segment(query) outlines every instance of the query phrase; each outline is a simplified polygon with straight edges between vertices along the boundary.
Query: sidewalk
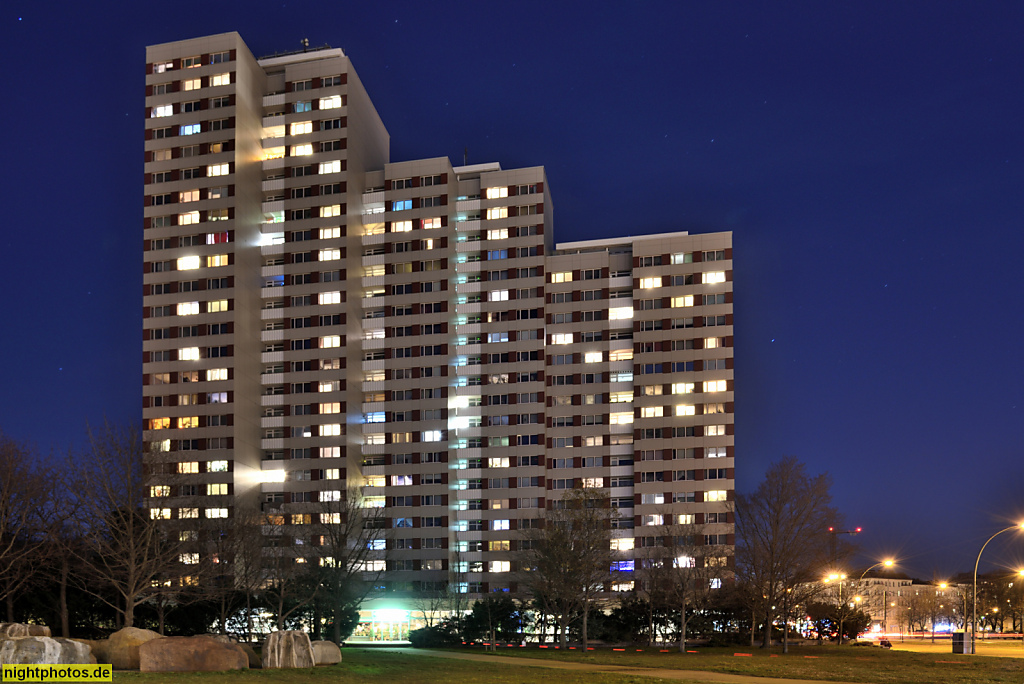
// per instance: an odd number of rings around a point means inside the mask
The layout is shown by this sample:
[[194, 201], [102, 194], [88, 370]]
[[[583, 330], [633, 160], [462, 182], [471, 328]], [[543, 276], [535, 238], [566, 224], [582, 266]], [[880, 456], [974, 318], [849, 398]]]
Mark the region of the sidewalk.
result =
[[[682, 670], [658, 668], [640, 668], [624, 666], [578, 663], [516, 657], [507, 657], [477, 653], [461, 653], [410, 648], [379, 648], [375, 651], [400, 653], [406, 655], [482, 661], [512, 666], [520, 666], [640, 676], [679, 681], [722, 684], [822, 684], [821, 680], [808, 680], [760, 677], [703, 671]], [[829, 680], [829, 684], [860, 684], [858, 683]]]

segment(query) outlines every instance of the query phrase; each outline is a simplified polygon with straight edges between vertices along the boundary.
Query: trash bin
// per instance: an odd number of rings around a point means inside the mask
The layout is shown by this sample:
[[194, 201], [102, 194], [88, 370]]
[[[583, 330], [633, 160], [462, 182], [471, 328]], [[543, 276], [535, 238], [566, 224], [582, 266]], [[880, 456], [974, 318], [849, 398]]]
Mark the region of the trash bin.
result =
[[973, 654], [973, 645], [970, 636], [963, 631], [956, 631], [951, 634], [952, 646], [952, 653], [957, 654]]

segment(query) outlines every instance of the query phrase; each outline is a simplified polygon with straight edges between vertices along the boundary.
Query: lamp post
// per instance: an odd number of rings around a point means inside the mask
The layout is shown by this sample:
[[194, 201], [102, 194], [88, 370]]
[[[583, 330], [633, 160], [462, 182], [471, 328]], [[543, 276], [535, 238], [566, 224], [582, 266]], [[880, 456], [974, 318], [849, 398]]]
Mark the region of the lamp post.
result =
[[843, 604], [842, 593], [842, 581], [846, 578], [845, 574], [832, 573], [822, 581], [826, 584], [832, 581], [839, 581], [839, 621], [838, 642], [841, 646], [843, 642], [843, 627], [845, 608]]
[[972, 608], [972, 627], [971, 638], [972, 654], [976, 654], [977, 609], [977, 578], [981, 555], [989, 543], [996, 537], [1006, 532], [1017, 529], [1024, 530], [1024, 522], [1020, 524], [1008, 527], [997, 532], [990, 537], [982, 546], [977, 557], [974, 570]]
[[[864, 571], [863, 571], [858, 580], [858, 587], [868, 572], [875, 568], [880, 566], [891, 567], [894, 565], [895, 561], [892, 559], [885, 559], [869, 567]], [[883, 587], [883, 605], [885, 601], [885, 590]], [[874, 605], [872, 600], [870, 605]]]

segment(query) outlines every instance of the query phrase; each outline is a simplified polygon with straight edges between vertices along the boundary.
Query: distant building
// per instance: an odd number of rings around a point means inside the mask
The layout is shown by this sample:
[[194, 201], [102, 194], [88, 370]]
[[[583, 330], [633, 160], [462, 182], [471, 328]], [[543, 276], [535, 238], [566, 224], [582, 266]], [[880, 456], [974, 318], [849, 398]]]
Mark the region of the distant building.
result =
[[[496, 163], [453, 167], [446, 157], [391, 163], [388, 134], [348, 59], [338, 48], [255, 59], [236, 32], [148, 47], [146, 68], [143, 408], [155, 517], [229, 520], [244, 508], [275, 515], [274, 545], [298, 556], [317, 543], [306, 526], [318, 503], [358, 491], [365, 505], [383, 508], [386, 529], [378, 561], [388, 608], [412, 606], [401, 599], [447, 587], [474, 597], [496, 591], [518, 592], [516, 552], [522, 529], [541, 526], [545, 511], [570, 487], [594, 487], [606, 492], [619, 515], [612, 522], [614, 545], [627, 559], [633, 548], [660, 545], [674, 523], [698, 524], [717, 564], [730, 565], [733, 546], [733, 275], [731, 233], [661, 234], [555, 244], [551, 193], [543, 167], [504, 170]], [[620, 588], [630, 586], [632, 566], [622, 565]], [[401, 622], [392, 610], [382, 622]]]

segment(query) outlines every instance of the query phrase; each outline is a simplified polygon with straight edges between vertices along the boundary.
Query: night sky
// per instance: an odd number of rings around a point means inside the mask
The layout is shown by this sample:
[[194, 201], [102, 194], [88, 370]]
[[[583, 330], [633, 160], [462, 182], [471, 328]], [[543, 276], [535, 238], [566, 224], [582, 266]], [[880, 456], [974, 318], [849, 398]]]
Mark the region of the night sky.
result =
[[[11, 0], [0, 13], [0, 52], [3, 56], [4, 212], [0, 249], [7, 274], [0, 342], [6, 369], [0, 382], [0, 430], [49, 452], [81, 447], [87, 423], [140, 421], [144, 82], [145, 45], [237, 30], [257, 56], [299, 48], [301, 39], [346, 50], [391, 134], [392, 161], [449, 155], [455, 164], [499, 161], [504, 168], [545, 165], [551, 189], [557, 241], [668, 231], [733, 231], [735, 262], [737, 488], [752, 492], [769, 463], [790, 454], [834, 478], [834, 498], [850, 525], [865, 528], [858, 538], [866, 564], [895, 553], [907, 573], [928, 580], [969, 568], [988, 535], [1024, 517], [1024, 370], [1021, 362], [1024, 292], [1019, 281], [1024, 244], [1024, 4], [1017, 2], [343, 2], [83, 3]], [[1024, 535], [1005, 534], [984, 555], [997, 568], [1024, 566]]]

